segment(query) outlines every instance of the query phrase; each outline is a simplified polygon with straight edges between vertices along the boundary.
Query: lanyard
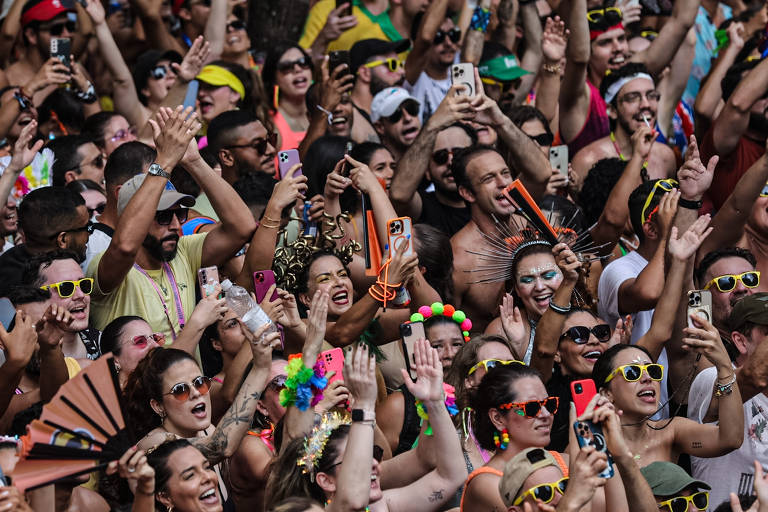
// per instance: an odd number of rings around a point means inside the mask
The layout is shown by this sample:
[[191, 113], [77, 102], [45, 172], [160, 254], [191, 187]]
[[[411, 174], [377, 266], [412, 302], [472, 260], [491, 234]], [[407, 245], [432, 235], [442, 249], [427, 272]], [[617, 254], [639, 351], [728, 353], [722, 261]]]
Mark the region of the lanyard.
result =
[[[177, 284], [172, 270], [167, 262], [163, 262], [163, 271], [167, 276], [171, 286], [174, 298], [180, 329], [183, 329], [185, 322], [185, 317]], [[165, 315], [171, 327], [172, 339], [175, 340], [177, 336], [170, 316], [167, 304], [161, 291], [157, 283], [147, 274], [145, 270], [134, 262], [134, 268], [149, 280], [150, 283], [154, 288], [162, 304]]]
[[181, 37], [184, 43], [190, 48], [192, 47], [192, 42], [191, 40], [187, 34], [182, 32], [181, 35]]

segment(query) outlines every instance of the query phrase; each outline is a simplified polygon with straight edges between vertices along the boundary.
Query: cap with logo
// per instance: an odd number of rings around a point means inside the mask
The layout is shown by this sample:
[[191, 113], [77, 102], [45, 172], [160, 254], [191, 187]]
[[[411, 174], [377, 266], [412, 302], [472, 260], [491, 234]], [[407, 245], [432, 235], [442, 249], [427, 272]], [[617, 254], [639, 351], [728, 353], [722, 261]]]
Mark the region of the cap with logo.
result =
[[560, 467], [554, 457], [547, 451], [541, 448], [529, 448], [520, 452], [506, 463], [502, 477], [499, 484], [499, 491], [503, 501], [507, 507], [512, 506], [518, 495], [523, 491], [522, 487], [526, 479], [537, 470], [551, 466]]
[[478, 72], [481, 77], [486, 77], [493, 78], [500, 81], [510, 81], [515, 80], [523, 76], [532, 73], [519, 66], [517, 58], [513, 55], [506, 55], [487, 60], [481, 63], [478, 67]]
[[410, 46], [410, 42], [407, 38], [397, 41], [389, 41], [378, 39], [365, 39], [356, 42], [350, 49], [350, 67], [353, 74], [356, 74], [360, 66], [364, 64], [372, 57], [377, 56], [381, 56], [393, 53], [399, 54], [407, 50]]
[[371, 105], [371, 121], [376, 123], [380, 118], [390, 116], [395, 113], [402, 103], [410, 100], [420, 106], [420, 102], [409, 94], [404, 88], [398, 87], [391, 87], [383, 90], [376, 94], [373, 99]]
[[[195, 205], [195, 197], [178, 192], [170, 181], [168, 181], [158, 203], [156, 210], [158, 211], [167, 210], [180, 202], [182, 206], [189, 207]], [[147, 175], [145, 174], [139, 174], [130, 179], [121, 186], [118, 196], [118, 214], [122, 214], [131, 199], [141, 186]]]
[[50, 20], [62, 13], [69, 12], [75, 12], [74, 4], [72, 0], [30, 0], [24, 4], [22, 9], [21, 24], [25, 26], [32, 22], [45, 22]]
[[768, 325], [768, 292], [761, 292], [746, 296], [736, 302], [733, 307], [728, 322], [729, 326], [732, 331], [740, 330], [747, 322], [760, 325]]
[[710, 486], [704, 482], [694, 479], [683, 469], [679, 466], [673, 463], [665, 461], [656, 461], [644, 467], [640, 470], [647, 481], [654, 495], [662, 497], [673, 496], [688, 488], [702, 489], [711, 490]]

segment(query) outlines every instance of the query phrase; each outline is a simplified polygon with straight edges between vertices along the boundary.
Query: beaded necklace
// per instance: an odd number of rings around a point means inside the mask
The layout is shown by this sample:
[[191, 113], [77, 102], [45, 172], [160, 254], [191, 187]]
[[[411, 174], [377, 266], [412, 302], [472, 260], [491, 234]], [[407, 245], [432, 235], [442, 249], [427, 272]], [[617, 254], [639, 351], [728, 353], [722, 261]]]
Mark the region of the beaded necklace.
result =
[[[623, 155], [617, 142], [613, 130], [610, 133], [610, 139], [620, 160], [626, 162], [628, 159]], [[648, 163], [646, 159], [643, 164], [643, 168], [647, 169]]]

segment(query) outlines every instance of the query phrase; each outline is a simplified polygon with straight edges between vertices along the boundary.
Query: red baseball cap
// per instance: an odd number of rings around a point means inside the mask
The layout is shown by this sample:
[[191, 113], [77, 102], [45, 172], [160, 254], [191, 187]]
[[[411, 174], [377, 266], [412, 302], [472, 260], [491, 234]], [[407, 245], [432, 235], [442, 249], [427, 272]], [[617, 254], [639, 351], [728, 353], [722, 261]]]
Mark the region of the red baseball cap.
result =
[[23, 6], [21, 21], [23, 27], [35, 21], [43, 22], [48, 21], [65, 12], [74, 11], [74, 5], [71, 0], [30, 0]]

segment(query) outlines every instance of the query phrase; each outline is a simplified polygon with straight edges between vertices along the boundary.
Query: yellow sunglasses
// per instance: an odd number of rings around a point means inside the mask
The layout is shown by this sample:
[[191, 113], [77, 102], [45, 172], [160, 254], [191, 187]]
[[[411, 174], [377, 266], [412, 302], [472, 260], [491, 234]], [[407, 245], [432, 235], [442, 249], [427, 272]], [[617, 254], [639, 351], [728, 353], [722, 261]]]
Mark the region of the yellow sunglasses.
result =
[[754, 288], [758, 286], [760, 282], [760, 271], [748, 271], [737, 275], [735, 274], [729, 274], [718, 276], [709, 281], [703, 289], [708, 290], [714, 284], [720, 292], [725, 293], [732, 291], [736, 286], [739, 281], [747, 288]]
[[76, 289], [78, 286], [85, 295], [90, 295], [93, 290], [94, 278], [84, 278], [76, 281], [66, 280], [39, 287], [44, 290], [55, 289], [61, 298], [68, 298], [74, 295]]
[[650, 205], [655, 195], [657, 189], [660, 188], [666, 193], [678, 187], [678, 182], [673, 179], [664, 179], [656, 182], [653, 187], [646, 200], [643, 208], [641, 212], [641, 224], [643, 224], [650, 219], [646, 216], [646, 212]]
[[766, 183], [763, 188], [760, 194], [760, 197], [768, 197], [768, 183]]
[[540, 484], [527, 490], [517, 498], [513, 504], [513, 506], [519, 506], [529, 494], [534, 500], [538, 500], [544, 503], [550, 503], [554, 498], [556, 491], [562, 495], [563, 495], [567, 489], [569, 477], [564, 477], [556, 482]]
[[609, 26], [615, 25], [622, 21], [622, 10], [616, 7], [610, 7], [603, 9], [597, 9], [586, 12], [588, 21], [597, 24], [603, 23]]
[[386, 64], [391, 72], [397, 71], [403, 64], [399, 59], [395, 58], [389, 58], [387, 59], [377, 60], [364, 64], [364, 67], [371, 68], [384, 64]]
[[666, 506], [670, 512], [687, 512], [692, 504], [695, 509], [699, 510], [703, 510], [707, 509], [709, 501], [709, 493], [706, 491], [700, 491], [688, 496], [679, 496], [658, 503], [659, 508]]
[[493, 368], [497, 366], [504, 366], [512, 364], [516, 364], [525, 365], [525, 363], [521, 361], [515, 360], [486, 359], [480, 361], [470, 368], [467, 375], [471, 375], [481, 367], [485, 368], [486, 372]]
[[643, 370], [647, 373], [650, 379], [654, 381], [662, 381], [664, 370], [664, 365], [654, 363], [648, 364], [629, 364], [620, 366], [613, 371], [604, 381], [605, 384], [609, 383], [616, 375], [621, 374], [627, 382], [637, 382], [642, 376]]

